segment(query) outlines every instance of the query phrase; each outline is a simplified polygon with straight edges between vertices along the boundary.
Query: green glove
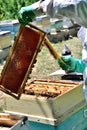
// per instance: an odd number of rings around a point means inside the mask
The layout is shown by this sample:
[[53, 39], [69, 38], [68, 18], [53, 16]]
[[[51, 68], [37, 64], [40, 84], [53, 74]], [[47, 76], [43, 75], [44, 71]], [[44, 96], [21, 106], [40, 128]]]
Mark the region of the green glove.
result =
[[32, 6], [28, 6], [26, 7], [22, 7], [20, 11], [19, 12], [18, 19], [22, 26], [25, 26], [29, 24], [29, 22], [32, 22], [34, 20], [35, 16], [35, 14], [34, 14]]
[[74, 71], [79, 73], [83, 73], [86, 67], [86, 66], [85, 62], [84, 64], [82, 60], [76, 59], [71, 56], [61, 56], [61, 58], [63, 61], [63, 62], [60, 60], [58, 60], [58, 62], [61, 68], [66, 71], [69, 72], [70, 71]]

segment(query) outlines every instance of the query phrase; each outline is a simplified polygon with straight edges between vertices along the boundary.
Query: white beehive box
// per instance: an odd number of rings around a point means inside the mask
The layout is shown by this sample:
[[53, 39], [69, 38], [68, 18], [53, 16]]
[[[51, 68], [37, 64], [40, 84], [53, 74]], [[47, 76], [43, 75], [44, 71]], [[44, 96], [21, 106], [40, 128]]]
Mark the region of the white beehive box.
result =
[[11, 36], [11, 35], [10, 31], [0, 31], [0, 49], [6, 48], [6, 47], [10, 46], [11, 42], [10, 43], [11, 38], [10, 40]]
[[[84, 102], [84, 94], [82, 88], [82, 83], [78, 83], [75, 85], [74, 82], [67, 82], [67, 86], [68, 85], [72, 83], [75, 87], [61, 95], [54, 98], [49, 98], [36, 96], [23, 94], [22, 95], [20, 99], [21, 100], [17, 100], [7, 95], [6, 96], [6, 110], [18, 112], [29, 114], [29, 115], [34, 116], [45, 118], [57, 119], [61, 119], [60, 118], [68, 116], [69, 114], [73, 112], [74, 109], [76, 109], [77, 111], [78, 105], [80, 109], [80, 105], [84, 104], [85, 100]], [[64, 81], [60, 81], [60, 86], [61, 84]]]

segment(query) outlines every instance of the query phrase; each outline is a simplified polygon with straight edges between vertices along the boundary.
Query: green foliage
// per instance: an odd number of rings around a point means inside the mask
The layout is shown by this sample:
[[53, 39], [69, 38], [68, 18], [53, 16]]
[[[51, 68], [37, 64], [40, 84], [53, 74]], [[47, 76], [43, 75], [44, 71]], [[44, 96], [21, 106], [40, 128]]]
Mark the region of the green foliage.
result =
[[25, 0], [27, 1], [23, 0], [0, 0], [0, 20], [14, 19], [17, 19], [18, 17], [17, 18], [18, 14], [18, 13], [21, 8], [22, 7], [30, 5], [33, 3], [34, 3], [38, 0]]

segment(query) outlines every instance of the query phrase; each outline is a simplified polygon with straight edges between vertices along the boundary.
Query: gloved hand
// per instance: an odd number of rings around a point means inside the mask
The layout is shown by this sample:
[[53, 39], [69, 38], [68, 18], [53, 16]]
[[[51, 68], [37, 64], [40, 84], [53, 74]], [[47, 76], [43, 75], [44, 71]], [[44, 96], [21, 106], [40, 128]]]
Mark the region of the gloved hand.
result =
[[[68, 73], [69, 71], [74, 71], [79, 73], [83, 73], [86, 67], [86, 64], [85, 63], [84, 64], [82, 60], [76, 59], [74, 57], [71, 56], [61, 56], [62, 61], [59, 59], [58, 62], [60, 66], [63, 70], [67, 71]], [[62, 62], [63, 61], [63, 62]]]
[[22, 26], [25, 26], [29, 24], [29, 22], [32, 22], [34, 20], [35, 16], [35, 14], [34, 14], [32, 6], [28, 6], [26, 7], [22, 7], [20, 11], [19, 12], [18, 19]]

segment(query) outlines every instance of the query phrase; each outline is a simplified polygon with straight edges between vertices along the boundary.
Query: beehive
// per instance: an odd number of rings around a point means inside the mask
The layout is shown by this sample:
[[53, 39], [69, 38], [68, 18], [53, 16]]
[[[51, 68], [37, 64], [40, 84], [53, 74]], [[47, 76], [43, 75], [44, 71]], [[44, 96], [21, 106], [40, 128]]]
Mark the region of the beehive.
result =
[[[50, 121], [54, 122], [56, 121], [60, 122], [64, 120], [64, 118], [68, 117], [71, 112], [72, 114], [75, 108], [76, 110], [81, 107], [84, 102], [84, 95], [82, 89], [82, 81], [81, 83], [72, 81], [66, 81], [40, 80], [36, 80], [31, 82], [27, 82], [27, 86], [24, 86], [35, 62], [36, 58], [37, 55], [40, 49], [45, 36], [45, 32], [41, 34], [41, 32], [36, 30], [29, 27], [24, 27], [20, 29], [20, 31], [18, 37], [17, 37], [13, 47], [12, 52], [8, 58], [6, 65], [3, 70], [1, 74], [0, 85], [1, 83], [0, 89], [6, 93], [10, 95], [11, 96], [6, 95], [6, 110], [24, 113], [27, 114], [32, 117], [36, 117], [36, 121], [44, 122], [42, 120], [43, 117], [48, 123], [48, 119], [52, 119]], [[14, 97], [18, 99], [20, 98], [20, 100], [17, 100], [12, 97]], [[23, 90], [25, 92], [22, 94]], [[35, 36], [35, 37], [32, 36], [36, 35]], [[20, 97], [21, 94], [21, 99]]]
[[15, 115], [11, 113], [2, 112], [1, 114], [0, 112], [0, 130], [11, 130], [12, 127], [21, 120], [22, 120], [23, 117], [19, 115]]
[[0, 49], [2, 49], [10, 46], [11, 45], [10, 41], [11, 35], [10, 31], [0, 31]]
[[[16, 100], [11, 97], [10, 97], [6, 95], [6, 109], [10, 111], [14, 111], [28, 114], [32, 116], [40, 117], [44, 118], [57, 119], [61, 117], [61, 118], [67, 115], [67, 116], [72, 112], [74, 108], [78, 108], [83, 101], [84, 103], [84, 95], [82, 89], [82, 83], [66, 81], [47, 81], [42, 81], [38, 80], [30, 83], [30, 86], [35, 85], [35, 83], [36, 81], [36, 85], [38, 81], [39, 85], [38, 85], [39, 87], [40, 83], [44, 85], [43, 86], [47, 84], [51, 88], [54, 84], [54, 89], [55, 87], [57, 91], [57, 86], [61, 91], [59, 91], [58, 95], [56, 90], [53, 94], [53, 91], [47, 92], [47, 94], [43, 91], [41, 95], [41, 88], [40, 86], [40, 93], [39, 91], [35, 91], [35, 93], [31, 91], [29, 92], [27, 91], [28, 92], [24, 91], [28, 94], [22, 94], [22, 95], [19, 101]], [[29, 85], [28, 87], [24, 89], [27, 90], [28, 89]], [[39, 89], [37, 86], [38, 90], [39, 90]], [[51, 93], [51, 97], [50, 95]], [[55, 93], [56, 92], [56, 95]]]

